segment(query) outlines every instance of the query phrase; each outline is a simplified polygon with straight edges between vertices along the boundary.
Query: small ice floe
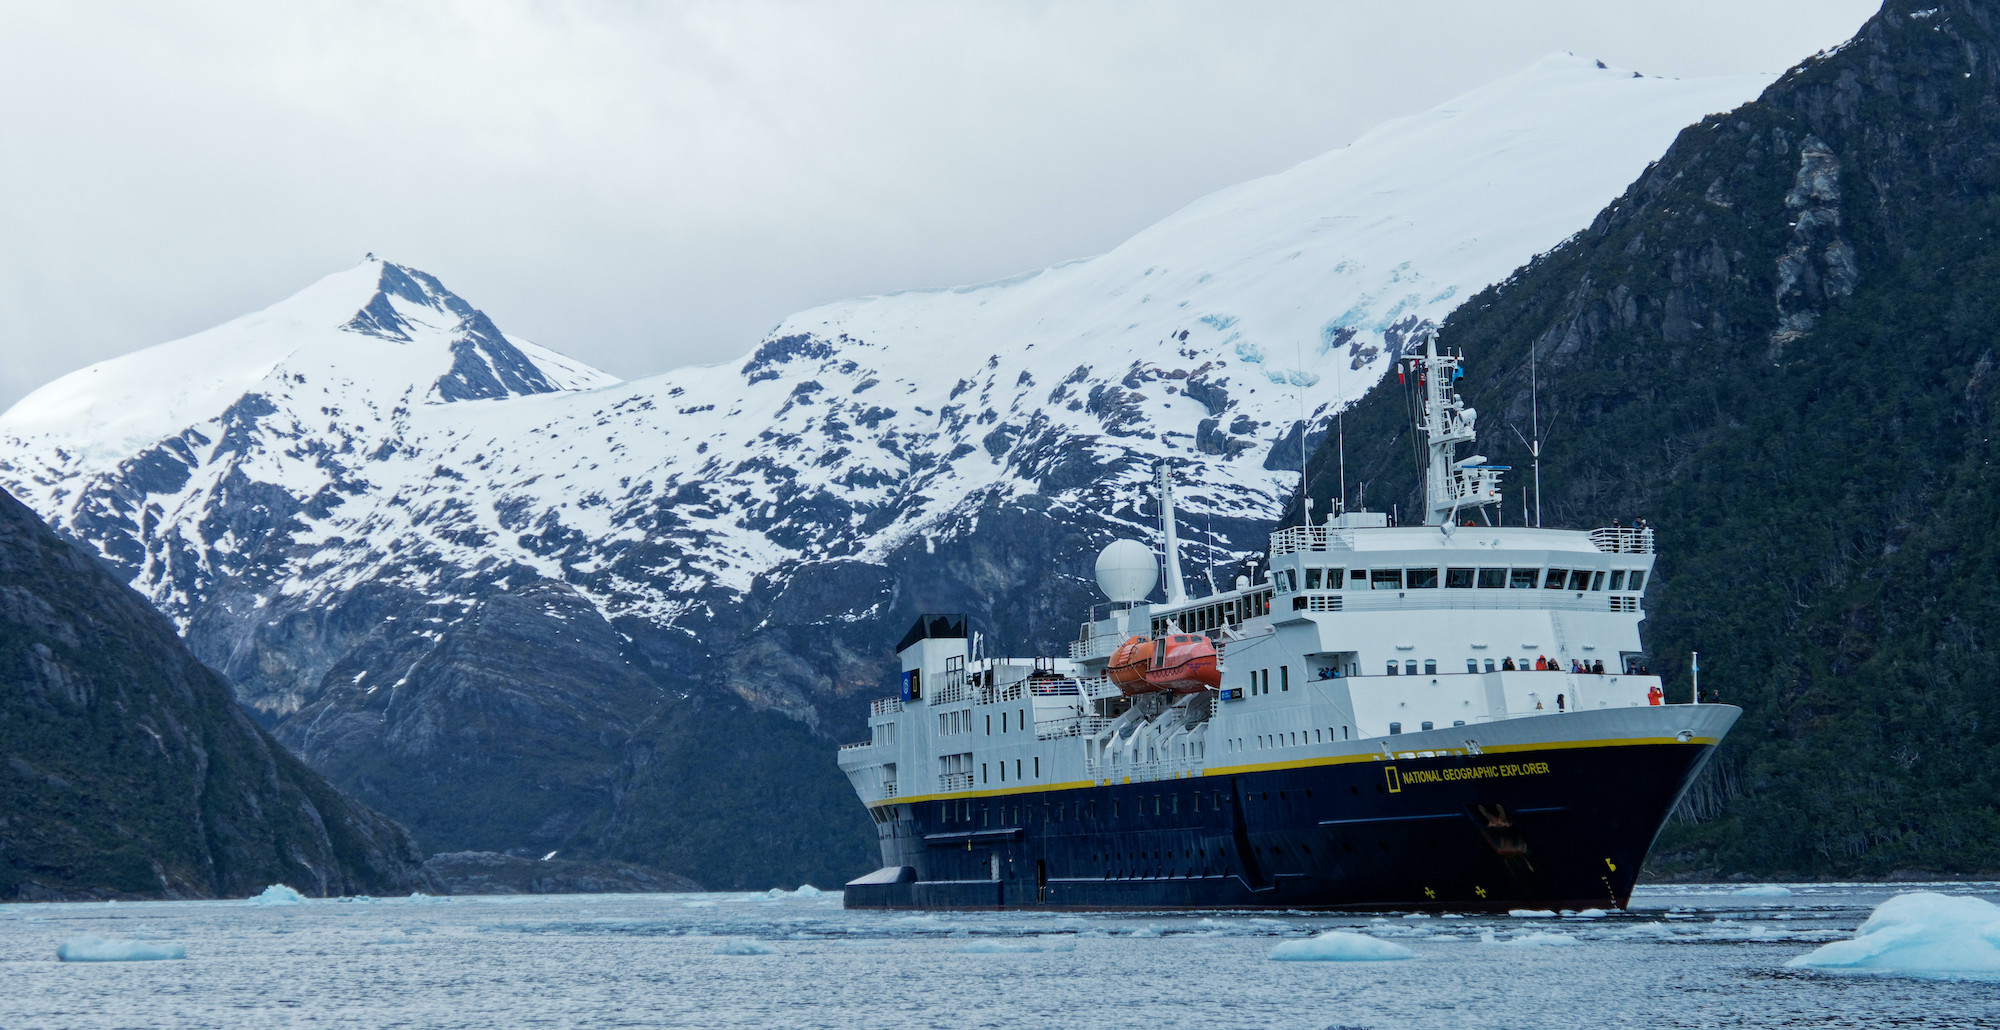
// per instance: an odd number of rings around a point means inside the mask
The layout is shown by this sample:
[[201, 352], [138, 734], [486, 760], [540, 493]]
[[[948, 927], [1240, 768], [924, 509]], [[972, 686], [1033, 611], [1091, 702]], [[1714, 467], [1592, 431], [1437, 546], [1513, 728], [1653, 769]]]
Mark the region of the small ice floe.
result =
[[980, 955], [1033, 953], [1044, 951], [1042, 947], [1030, 944], [1004, 941], [981, 940], [965, 944], [955, 949], [955, 953]]
[[755, 940], [739, 940], [729, 941], [717, 947], [714, 953], [718, 955], [739, 956], [756, 956], [777, 954], [777, 949], [771, 946]]
[[1932, 976], [1972, 975], [1987, 978], [2000, 976], [2000, 907], [1978, 898], [1926, 892], [1900, 894], [1881, 903], [1859, 927], [1854, 938], [1832, 942], [1788, 961], [1787, 966], [1828, 970]]
[[1571, 918], [1588, 919], [1599, 919], [1604, 918], [1608, 915], [1605, 910], [1597, 908], [1589, 908], [1569, 914]]
[[1738, 889], [1732, 892], [1733, 896], [1760, 898], [1784, 898], [1793, 896], [1793, 891], [1786, 887], [1774, 885], [1757, 885]]
[[1557, 913], [1552, 910], [1513, 909], [1507, 913], [1511, 918], [1557, 918]]
[[1156, 938], [1161, 935], [1151, 927], [1142, 927], [1133, 931], [1129, 936], [1135, 938]]
[[93, 935], [84, 935], [67, 940], [57, 947], [57, 958], [64, 962], [109, 962], [179, 960], [187, 958], [183, 945], [130, 940], [111, 940]]
[[259, 895], [246, 899], [246, 903], [263, 906], [300, 905], [306, 901], [305, 897], [289, 886], [282, 884], [268, 885]]
[[1403, 915], [1401, 918], [1405, 920], [1425, 920], [1433, 918], [1429, 913], [1417, 912], [1412, 912]]
[[1365, 935], [1338, 931], [1326, 931], [1312, 938], [1282, 942], [1273, 949], [1267, 958], [1274, 961], [1383, 961], [1415, 958], [1415, 951], [1403, 945]]
[[1569, 946], [1583, 943], [1574, 936], [1556, 932], [1538, 931], [1533, 933], [1499, 942], [1504, 945], [1537, 947], [1544, 946]]
[[816, 888], [809, 884], [799, 886], [793, 893], [795, 896], [805, 898], [814, 898], [823, 896], [824, 892]]
[[407, 902], [414, 904], [424, 904], [437, 903], [441, 899], [423, 892], [413, 892], [408, 897]]

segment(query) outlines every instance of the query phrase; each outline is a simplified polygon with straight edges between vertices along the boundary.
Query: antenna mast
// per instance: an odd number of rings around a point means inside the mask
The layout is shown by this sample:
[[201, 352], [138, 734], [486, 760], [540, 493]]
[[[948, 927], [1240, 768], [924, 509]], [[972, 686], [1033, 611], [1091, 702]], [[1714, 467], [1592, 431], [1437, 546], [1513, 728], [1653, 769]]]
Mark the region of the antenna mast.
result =
[[1186, 601], [1187, 597], [1181, 571], [1176, 522], [1169, 465], [1163, 460], [1158, 467], [1158, 483], [1161, 505], [1166, 583], [1166, 604], [1178, 604]]
[[1538, 408], [1538, 378], [1536, 372], [1536, 343], [1531, 340], [1530, 347], [1531, 381], [1531, 431], [1534, 437], [1531, 443], [1531, 456], [1533, 460], [1534, 488], [1534, 522], [1537, 529], [1542, 527], [1541, 487], [1539, 469], [1540, 446]]
[[1486, 465], [1483, 454], [1457, 459], [1454, 455], [1459, 444], [1473, 442], [1476, 410], [1466, 407], [1452, 384], [1459, 375], [1460, 355], [1438, 355], [1435, 329], [1426, 332], [1424, 355], [1418, 370], [1424, 398], [1420, 425], [1428, 443], [1429, 459], [1426, 471], [1426, 525], [1455, 525], [1459, 510], [1500, 503], [1499, 480], [1504, 467]]

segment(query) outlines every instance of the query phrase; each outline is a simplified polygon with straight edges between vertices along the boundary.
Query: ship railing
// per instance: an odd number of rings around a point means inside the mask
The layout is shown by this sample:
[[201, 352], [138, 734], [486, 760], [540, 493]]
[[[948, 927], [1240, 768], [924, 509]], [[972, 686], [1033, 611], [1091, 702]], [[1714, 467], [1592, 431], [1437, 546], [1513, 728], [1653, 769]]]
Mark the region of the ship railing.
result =
[[897, 783], [893, 781], [882, 783], [881, 795], [884, 799], [898, 797], [898, 790]]
[[971, 773], [953, 773], [940, 776], [940, 789], [946, 791], [968, 789], [972, 788], [974, 778]]
[[1354, 542], [1353, 531], [1322, 526], [1295, 526], [1281, 529], [1273, 533], [1270, 538], [1272, 555], [1278, 555], [1335, 550], [1352, 550]]
[[1609, 527], [1591, 530], [1589, 540], [1598, 551], [1610, 553], [1654, 553], [1654, 531], [1649, 527], [1642, 528], [1628, 527]]
[[871, 706], [871, 713], [875, 716], [880, 716], [898, 713], [903, 710], [904, 702], [899, 696], [874, 700]]
[[1044, 740], [1068, 737], [1087, 737], [1100, 733], [1115, 720], [1093, 715], [1069, 715], [1047, 720], [1037, 720], [1035, 726], [1038, 739]]
[[1108, 678], [1100, 676], [1080, 681], [1084, 696], [1092, 700], [1101, 700], [1120, 696], [1122, 692], [1119, 687]]
[[1055, 679], [1029, 680], [1029, 688], [1035, 696], [1080, 696], [1082, 692], [1080, 683], [1073, 678]]
[[996, 687], [983, 685], [978, 688], [979, 694], [977, 701], [981, 704], [988, 704], [1022, 700], [1025, 695], [1023, 681], [1016, 681], [1005, 685]]
[[1110, 655], [1125, 638], [1123, 633], [1112, 633], [1108, 634], [1094, 634], [1087, 638], [1070, 642], [1070, 658], [1077, 661]]
[[935, 688], [930, 700], [933, 705], [951, 704], [966, 700], [969, 695], [969, 686], [963, 677], [948, 677]]

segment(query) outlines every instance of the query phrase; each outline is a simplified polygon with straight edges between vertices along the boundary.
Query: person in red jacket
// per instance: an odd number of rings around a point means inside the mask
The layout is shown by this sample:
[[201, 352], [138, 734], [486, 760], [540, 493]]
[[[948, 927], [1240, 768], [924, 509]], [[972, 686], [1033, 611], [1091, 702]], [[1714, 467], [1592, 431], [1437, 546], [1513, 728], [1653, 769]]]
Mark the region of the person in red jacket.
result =
[[1659, 685], [1655, 684], [1649, 689], [1648, 696], [1649, 705], [1657, 706], [1662, 704], [1663, 698], [1663, 693]]

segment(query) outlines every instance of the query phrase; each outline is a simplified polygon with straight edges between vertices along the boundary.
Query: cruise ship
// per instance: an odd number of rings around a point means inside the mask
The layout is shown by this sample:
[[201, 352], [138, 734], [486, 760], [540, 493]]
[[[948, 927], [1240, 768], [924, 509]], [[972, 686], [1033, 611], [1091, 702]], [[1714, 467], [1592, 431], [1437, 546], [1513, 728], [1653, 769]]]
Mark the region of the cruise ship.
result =
[[1439, 351], [1434, 337], [1405, 366], [1423, 396], [1419, 425], [1428, 447], [1424, 525], [1392, 525], [1385, 513], [1339, 511], [1272, 534], [1267, 569], [1206, 596], [1188, 596], [1180, 570], [1170, 476], [1159, 472], [1163, 549], [1116, 540], [1097, 559], [1097, 580], [1106, 597], [1062, 656], [988, 657], [971, 647], [963, 616], [922, 616], [900, 643], [901, 677], [896, 694], [872, 702], [869, 740], [841, 747], [838, 760], [878, 828], [882, 867], [845, 885], [847, 908], [1482, 910], [1624, 908], [1653, 839], [1741, 710], [1732, 706], [1666, 698], [1641, 644], [1642, 598], [1655, 558], [1650, 528], [1564, 530], [1496, 525], [1503, 468], [1456, 452], [1473, 441], [1475, 413], [1455, 393], [1461, 357]]

